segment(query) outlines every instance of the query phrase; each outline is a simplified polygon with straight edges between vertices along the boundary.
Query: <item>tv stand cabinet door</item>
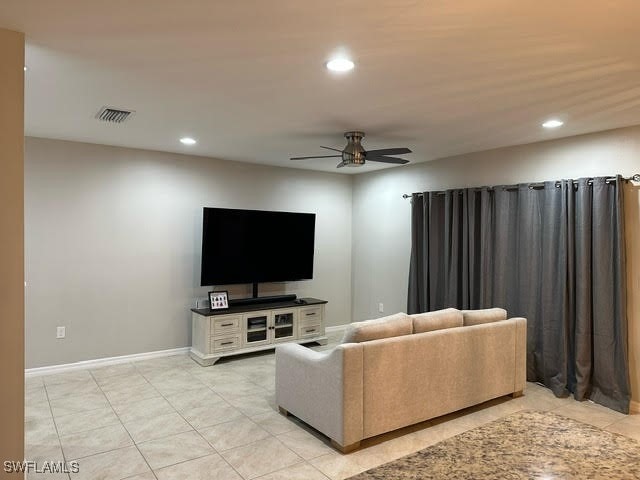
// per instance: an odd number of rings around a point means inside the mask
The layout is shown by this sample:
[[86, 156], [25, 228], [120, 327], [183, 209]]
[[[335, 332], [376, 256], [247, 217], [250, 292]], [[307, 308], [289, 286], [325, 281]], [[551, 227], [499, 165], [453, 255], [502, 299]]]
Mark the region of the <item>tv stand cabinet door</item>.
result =
[[242, 344], [244, 348], [249, 348], [259, 346], [267, 345], [271, 342], [270, 327], [273, 323], [273, 315], [271, 311], [254, 311], [242, 315]]
[[273, 310], [273, 322], [271, 330], [272, 342], [277, 343], [285, 342], [297, 339], [298, 319], [299, 308], [286, 308], [286, 309]]

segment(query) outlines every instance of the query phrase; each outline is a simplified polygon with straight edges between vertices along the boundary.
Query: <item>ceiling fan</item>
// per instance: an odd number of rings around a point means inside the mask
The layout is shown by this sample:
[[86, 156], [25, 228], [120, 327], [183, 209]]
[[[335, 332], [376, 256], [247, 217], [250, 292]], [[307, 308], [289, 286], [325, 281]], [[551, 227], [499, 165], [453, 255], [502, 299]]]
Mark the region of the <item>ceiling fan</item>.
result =
[[348, 131], [344, 135], [348, 142], [345, 148], [341, 150], [324, 146], [320, 148], [336, 151], [341, 153], [334, 155], [310, 156], [289, 158], [292, 160], [302, 160], [320, 158], [334, 158], [341, 157], [342, 161], [337, 166], [338, 169], [345, 166], [356, 167], [364, 165], [366, 161], [370, 161], [397, 164], [406, 164], [410, 161], [388, 155], [396, 155], [409, 153], [413, 152], [408, 148], [404, 147], [379, 149], [366, 151], [360, 142], [365, 135], [365, 132], [353, 131]]

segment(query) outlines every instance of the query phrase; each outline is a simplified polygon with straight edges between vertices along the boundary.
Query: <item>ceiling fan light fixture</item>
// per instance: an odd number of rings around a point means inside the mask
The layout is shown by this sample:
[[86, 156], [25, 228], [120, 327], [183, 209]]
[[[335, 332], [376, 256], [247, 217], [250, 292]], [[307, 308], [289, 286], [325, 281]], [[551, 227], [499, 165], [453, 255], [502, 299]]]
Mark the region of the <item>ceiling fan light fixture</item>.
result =
[[353, 69], [355, 65], [353, 61], [347, 58], [343, 57], [339, 57], [326, 62], [326, 68], [331, 71], [335, 72], [342, 73], [349, 71]]

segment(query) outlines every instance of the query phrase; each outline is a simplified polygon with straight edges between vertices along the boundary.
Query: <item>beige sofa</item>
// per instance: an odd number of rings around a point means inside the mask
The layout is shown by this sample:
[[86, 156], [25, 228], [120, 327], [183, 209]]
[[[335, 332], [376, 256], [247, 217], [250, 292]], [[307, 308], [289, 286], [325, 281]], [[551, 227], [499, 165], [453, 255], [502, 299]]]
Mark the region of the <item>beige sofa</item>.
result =
[[361, 440], [449, 413], [508, 394], [518, 396], [525, 388], [526, 318], [507, 318], [504, 310], [463, 311], [448, 309], [443, 311], [415, 315], [397, 314], [385, 319], [349, 324], [343, 343], [326, 352], [317, 352], [296, 344], [287, 344], [276, 347], [276, 401], [282, 413], [294, 415], [329, 437], [335, 447], [345, 452], [358, 448]]

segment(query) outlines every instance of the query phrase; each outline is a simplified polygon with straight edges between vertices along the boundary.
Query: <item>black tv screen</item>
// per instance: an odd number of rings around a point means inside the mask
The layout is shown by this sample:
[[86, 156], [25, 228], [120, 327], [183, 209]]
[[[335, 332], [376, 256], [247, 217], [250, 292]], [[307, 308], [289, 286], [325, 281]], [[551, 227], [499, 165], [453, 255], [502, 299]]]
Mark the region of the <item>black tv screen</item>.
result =
[[203, 223], [201, 281], [201, 286], [305, 280], [313, 278], [313, 273], [315, 224], [315, 214], [251, 210], [212, 208], [204, 207], [203, 212]]

